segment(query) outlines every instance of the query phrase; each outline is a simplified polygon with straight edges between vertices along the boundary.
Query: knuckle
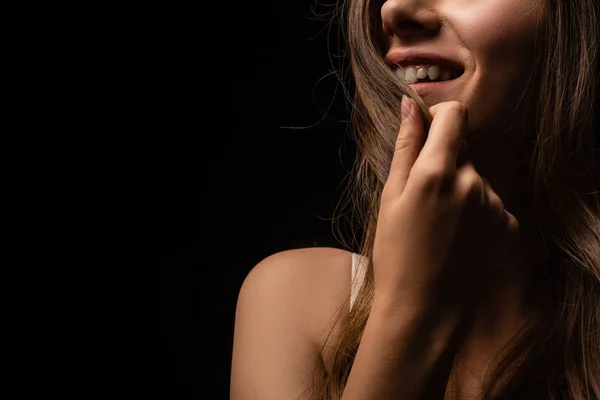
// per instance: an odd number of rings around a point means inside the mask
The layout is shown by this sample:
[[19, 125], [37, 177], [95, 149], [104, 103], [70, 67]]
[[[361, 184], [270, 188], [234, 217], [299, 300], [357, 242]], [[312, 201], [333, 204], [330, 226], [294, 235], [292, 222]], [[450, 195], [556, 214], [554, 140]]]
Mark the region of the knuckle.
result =
[[482, 179], [475, 169], [471, 167], [467, 167], [462, 170], [460, 178], [462, 190], [466, 198], [476, 198], [480, 197], [484, 188], [484, 184]]
[[498, 195], [494, 192], [492, 192], [492, 193], [489, 197], [488, 195], [488, 200], [491, 205], [496, 211], [504, 213], [504, 209], [505, 209], [504, 203]]
[[435, 105], [429, 108], [430, 113], [434, 116], [439, 112], [443, 110], [453, 110], [464, 116], [466, 118], [468, 114], [468, 110], [466, 106], [458, 101], [454, 100], [452, 101], [442, 102]]
[[414, 145], [414, 141], [410, 138], [403, 135], [398, 135], [397, 139], [396, 139], [394, 152], [396, 153], [410, 148]]
[[413, 179], [417, 180], [421, 186], [423, 188], [427, 190], [438, 190], [447, 180], [451, 178], [444, 167], [435, 163], [420, 163], [419, 165], [415, 165], [411, 171], [411, 175], [413, 175]]
[[494, 213], [498, 224], [502, 227], [506, 228], [509, 226], [511, 222], [511, 218], [507, 212], [503, 205], [499, 205], [494, 209]]
[[457, 112], [462, 115], [466, 116], [468, 112], [468, 111], [467, 107], [461, 103], [457, 101], [450, 101], [446, 103], [446, 108], [453, 111]]

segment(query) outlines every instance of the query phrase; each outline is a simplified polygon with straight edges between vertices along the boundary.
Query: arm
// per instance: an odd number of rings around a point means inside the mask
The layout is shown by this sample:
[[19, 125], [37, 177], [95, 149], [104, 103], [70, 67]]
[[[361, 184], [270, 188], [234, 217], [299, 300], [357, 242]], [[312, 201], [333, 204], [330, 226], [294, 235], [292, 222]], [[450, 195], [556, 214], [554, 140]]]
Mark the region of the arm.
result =
[[320, 368], [321, 363], [318, 344], [314, 338], [313, 329], [308, 308], [313, 308], [310, 296], [317, 296], [319, 282], [311, 271], [311, 261], [306, 259], [306, 250], [281, 252], [268, 257], [255, 266], [246, 278], [240, 290], [236, 309], [230, 390], [231, 400], [307, 400], [310, 391], [306, 391], [311, 383], [315, 372], [315, 367]]
[[413, 400], [417, 399], [430, 400], [443, 399], [450, 372], [461, 334], [457, 318], [443, 317], [439, 314], [435, 314], [423, 307], [398, 307], [402, 302], [380, 299], [376, 297], [343, 394], [342, 400], [374, 399], [383, 400]]
[[518, 221], [504, 209], [503, 203], [468, 159], [459, 164], [460, 145], [466, 136], [468, 115], [466, 107], [455, 101], [439, 103], [429, 109], [434, 118], [425, 141], [422, 114], [413, 99], [404, 98], [402, 102], [402, 120], [395, 146], [389, 175], [382, 191], [372, 255], [375, 293], [369, 317], [343, 395], [343, 400], [443, 400], [451, 369], [459, 346], [472, 322], [473, 312], [493, 283], [493, 279], [502, 268], [499, 262], [506, 255], [518, 233]]
[[[236, 313], [231, 378], [231, 400], [304, 400], [309, 398], [311, 381], [324, 372], [319, 353], [319, 343], [314, 332], [322, 330], [347, 293], [348, 285], [340, 278], [343, 271], [349, 272], [349, 255], [341, 256], [329, 249], [311, 249], [278, 253], [260, 262], [245, 279], [239, 294]], [[406, 299], [384, 302], [382, 295], [375, 300], [342, 400], [428, 399], [443, 398], [412, 395], [426, 386], [430, 389], [440, 388], [434, 394], [443, 393], [447, 379], [442, 367], [439, 374], [440, 383], [436, 386], [431, 379], [436, 369], [444, 366], [443, 348], [454, 329], [448, 322], [444, 325], [429, 312], [420, 314], [415, 312], [417, 308], [402, 310], [395, 305], [407, 303]], [[338, 299], [328, 306], [323, 299], [332, 297]]]

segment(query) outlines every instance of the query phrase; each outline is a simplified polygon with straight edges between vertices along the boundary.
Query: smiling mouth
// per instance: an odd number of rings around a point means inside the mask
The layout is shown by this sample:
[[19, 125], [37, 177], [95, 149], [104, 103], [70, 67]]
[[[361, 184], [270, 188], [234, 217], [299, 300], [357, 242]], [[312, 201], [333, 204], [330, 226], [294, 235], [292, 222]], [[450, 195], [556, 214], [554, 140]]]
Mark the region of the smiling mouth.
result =
[[397, 78], [403, 82], [410, 85], [414, 84], [425, 83], [450, 81], [460, 77], [464, 72], [464, 70], [452, 67], [433, 65], [410, 65], [404, 66], [398, 65], [394, 68], [394, 72]]

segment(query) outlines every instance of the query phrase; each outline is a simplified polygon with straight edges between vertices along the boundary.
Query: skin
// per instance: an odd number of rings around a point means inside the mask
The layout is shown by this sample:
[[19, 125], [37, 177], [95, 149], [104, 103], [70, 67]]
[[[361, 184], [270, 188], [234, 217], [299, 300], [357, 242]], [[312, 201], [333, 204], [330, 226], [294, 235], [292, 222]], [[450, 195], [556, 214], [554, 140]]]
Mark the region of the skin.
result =
[[[530, 278], [536, 246], [528, 239], [526, 214], [523, 209], [517, 177], [523, 152], [518, 136], [532, 132], [526, 126], [533, 120], [530, 111], [536, 96], [528, 95], [518, 104], [533, 64], [533, 40], [542, 2], [522, 0], [392, 0], [384, 2], [380, 13], [389, 33], [389, 50], [410, 47], [451, 55], [463, 63], [465, 71], [455, 90], [427, 95], [424, 99], [434, 117], [427, 147], [416, 146], [419, 137], [423, 137], [421, 117], [401, 123], [398, 143], [406, 146], [412, 157], [397, 157], [389, 174], [397, 176], [389, 187], [394, 194], [381, 207], [389, 211], [377, 226], [378, 256], [374, 266], [376, 288], [374, 304], [343, 398], [400, 398], [394, 393], [383, 394], [394, 388], [391, 381], [401, 393], [424, 377], [418, 373], [430, 367], [431, 353], [441, 346], [415, 346], [407, 337], [430, 338], [447, 335], [444, 329], [431, 332], [412, 331], [413, 316], [405, 312], [398, 313], [396, 307], [408, 304], [411, 297], [404, 294], [402, 300], [386, 295], [381, 282], [399, 282], [398, 273], [411, 278], [407, 288], [415, 288], [415, 279], [425, 284], [432, 280], [450, 278], [466, 303], [467, 289], [479, 288], [478, 275], [464, 268], [473, 247], [483, 257], [492, 253], [482, 245], [497, 243], [492, 224], [477, 218], [464, 218], [455, 197], [477, 182], [476, 172], [487, 179], [488, 202], [481, 205], [500, 221], [503, 206], [518, 220], [519, 242], [504, 268], [503, 280], [494, 279], [495, 289], [481, 306], [465, 342], [464, 361], [458, 367], [462, 379], [455, 388], [463, 399], [478, 394], [480, 381], [489, 360], [524, 321], [531, 317], [535, 297]], [[245, 279], [238, 298], [232, 362], [231, 400], [306, 398], [298, 397], [313, 378], [315, 358], [336, 312], [348, 295], [350, 286], [350, 253], [338, 249], [308, 248], [277, 253], [260, 262]], [[454, 178], [462, 189], [454, 193], [424, 191], [428, 167], [457, 154], [459, 141], [465, 137], [469, 144], [468, 159], [477, 170], [461, 167]], [[460, 256], [451, 266], [427, 259], [414, 269], [416, 257], [436, 257], [426, 246], [449, 246], [443, 242], [453, 234], [445, 219], [429, 219], [444, 206], [467, 226], [461, 237]], [[321, 356], [322, 369], [329, 368], [332, 355], [328, 344]], [[442, 303], [461, 309], [455, 292], [442, 299]], [[442, 375], [438, 386], [444, 391], [447, 378]], [[414, 163], [419, 167], [410, 180], [408, 174]], [[375, 396], [360, 396], [363, 390], [377, 392]], [[414, 294], [414, 310], [419, 310], [418, 293]], [[411, 260], [390, 259], [408, 253]], [[473, 212], [483, 212], [476, 203], [470, 204]], [[403, 195], [405, 188], [411, 188], [412, 199]], [[398, 214], [414, 224], [399, 223]], [[410, 252], [399, 249], [397, 237]], [[452, 266], [444, 276], [435, 273]], [[471, 267], [490, 266], [476, 261]], [[456, 112], [463, 105], [469, 113]], [[404, 318], [406, 325], [392, 323]], [[450, 231], [446, 236], [438, 234], [444, 229]], [[340, 333], [337, 325], [333, 336]], [[389, 310], [396, 318], [388, 318]]]
[[462, 63], [464, 70], [460, 85], [455, 85], [453, 91], [440, 91], [427, 94], [423, 98], [426, 104], [432, 106], [441, 102], [455, 100], [466, 106], [469, 111], [467, 134], [473, 142], [482, 142], [493, 138], [499, 134], [499, 128], [510, 119], [511, 112], [521, 110], [522, 106], [517, 107], [520, 95], [526, 85], [533, 67], [533, 45], [537, 27], [543, 20], [543, 2], [539, 0], [444, 0], [422, 2], [423, 6], [419, 8], [417, 3], [403, 0], [388, 0], [382, 5], [381, 14], [383, 23], [392, 35], [388, 36], [389, 51], [399, 48], [418, 48], [448, 54]]
[[530, 93], [521, 99], [534, 67], [533, 49], [537, 29], [542, 25], [544, 15], [543, 0], [434, 0], [423, 2], [408, 2], [404, 0], [388, 0], [381, 7], [381, 17], [388, 36], [388, 46], [390, 51], [400, 48], [414, 48], [447, 54], [460, 61], [464, 67], [464, 74], [458, 78], [460, 84], [453, 85], [452, 90], [442, 90], [423, 95], [423, 101], [430, 106], [447, 101], [458, 101], [467, 107], [469, 114], [467, 137], [473, 162], [516, 216], [521, 216], [521, 200], [514, 185], [510, 184], [524, 162], [523, 143], [518, 136], [525, 134], [531, 135], [532, 130], [526, 125], [532, 122], [535, 98], [536, 76], [531, 80]]
[[[422, 1], [388, 0], [381, 7], [381, 16], [390, 52], [402, 48], [412, 48], [444, 54], [462, 62], [464, 73], [449, 90], [438, 90], [421, 97], [429, 107], [443, 102], [458, 101], [468, 109], [466, 136], [469, 147], [469, 159], [502, 200], [505, 207], [519, 220], [521, 237], [505, 268], [505, 279], [498, 282], [489, 300], [481, 309], [466, 344], [465, 361], [461, 372], [468, 377], [463, 384], [475, 392], [488, 361], [516, 330], [535, 313], [535, 307], [545, 296], [532, 289], [534, 266], [539, 255], [540, 243], [532, 233], [527, 216], [522, 187], [523, 166], [527, 156], [521, 136], [531, 137], [534, 105], [537, 76], [531, 74], [534, 68], [534, 43], [538, 29], [542, 26], [544, 15], [544, 2], [540, 0], [438, 0]], [[529, 91], [521, 98], [531, 79]]]

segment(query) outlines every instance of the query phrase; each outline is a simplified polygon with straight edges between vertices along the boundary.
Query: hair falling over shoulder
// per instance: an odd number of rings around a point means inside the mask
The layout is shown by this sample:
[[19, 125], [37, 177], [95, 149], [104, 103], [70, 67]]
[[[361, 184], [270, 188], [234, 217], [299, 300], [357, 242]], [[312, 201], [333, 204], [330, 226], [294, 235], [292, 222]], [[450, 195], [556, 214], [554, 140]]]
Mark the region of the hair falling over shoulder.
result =
[[[600, 400], [600, 123], [597, 110], [600, 99], [599, 43], [600, 7], [598, 0], [545, 0], [547, 5], [547, 21], [543, 29], [544, 39], [539, 47], [540, 86], [535, 135], [529, 156], [528, 175], [530, 209], [545, 246], [543, 272], [552, 287], [552, 301], [546, 313], [511, 342], [498, 357], [486, 380], [483, 399], [561, 399]], [[388, 174], [400, 117], [398, 112], [403, 92], [417, 100], [428, 124], [432, 120], [424, 103], [411, 88], [397, 80], [382, 59], [380, 29], [380, 0], [344, 0], [337, 15], [342, 19], [343, 33], [348, 44], [355, 88], [352, 110], [353, 133], [358, 150], [354, 177], [350, 184], [348, 205], [363, 228], [357, 251], [371, 259], [381, 192]], [[342, 322], [342, 333], [333, 343], [333, 357], [327, 374], [316, 379], [311, 395], [314, 400], [340, 400], [368, 318], [374, 291], [373, 270], [370, 264], [352, 311]], [[448, 391], [445, 398], [450, 400], [453, 394]]]

